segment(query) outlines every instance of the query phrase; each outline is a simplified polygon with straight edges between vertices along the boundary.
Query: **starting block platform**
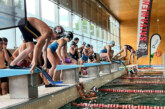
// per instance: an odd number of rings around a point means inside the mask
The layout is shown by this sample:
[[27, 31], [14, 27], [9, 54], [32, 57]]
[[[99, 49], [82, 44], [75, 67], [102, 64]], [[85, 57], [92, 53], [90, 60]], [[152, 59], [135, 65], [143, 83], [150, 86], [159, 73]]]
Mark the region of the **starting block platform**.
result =
[[0, 69], [0, 78], [7, 77], [9, 78], [9, 86], [10, 98], [15, 99], [19, 99], [17, 98], [21, 99], [34, 98], [38, 97], [38, 84], [37, 73], [41, 72], [40, 71], [39, 69], [35, 69], [35, 73], [34, 74], [30, 74], [30, 68], [26, 68], [28, 69]]

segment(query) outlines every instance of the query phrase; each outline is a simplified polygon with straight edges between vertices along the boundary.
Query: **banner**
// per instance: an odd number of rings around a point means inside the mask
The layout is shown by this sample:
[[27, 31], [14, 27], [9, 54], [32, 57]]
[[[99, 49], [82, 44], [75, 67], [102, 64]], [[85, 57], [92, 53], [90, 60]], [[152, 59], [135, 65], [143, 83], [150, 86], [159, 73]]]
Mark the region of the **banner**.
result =
[[157, 49], [159, 45], [161, 40], [161, 36], [159, 34], [156, 34], [152, 35], [152, 36], [150, 40], [150, 64], [152, 60]]
[[138, 50], [137, 59], [143, 56], [147, 56], [148, 54], [148, 40], [149, 32], [150, 18], [151, 14], [152, 0], [140, 0], [139, 11], [138, 21], [138, 25], [137, 40], [137, 46]]
[[[24, 25], [26, 21], [26, 7], [25, 0], [0, 0], [0, 30], [4, 29], [8, 29], [14, 27], [21, 26], [19, 25]], [[25, 19], [20, 23], [19, 24], [20, 19]]]

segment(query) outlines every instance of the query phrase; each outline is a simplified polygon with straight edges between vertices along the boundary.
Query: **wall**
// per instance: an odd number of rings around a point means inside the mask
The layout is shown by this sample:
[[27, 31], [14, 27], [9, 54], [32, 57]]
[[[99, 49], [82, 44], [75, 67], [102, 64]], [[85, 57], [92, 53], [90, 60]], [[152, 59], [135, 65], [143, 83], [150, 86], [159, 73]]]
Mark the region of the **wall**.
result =
[[[135, 19], [134, 20], [124, 21], [121, 22], [120, 28], [121, 40], [120, 38], [121, 42], [121, 47], [123, 47], [123, 45], [127, 44], [132, 46], [136, 51], [137, 47], [137, 21], [139, 20]], [[159, 18], [159, 22], [157, 24], [157, 18], [152, 18], [152, 15], [151, 17], [150, 29], [149, 38], [149, 42], [151, 37], [151, 36], [156, 33], [160, 34], [161, 38], [162, 39], [160, 44], [158, 48], [159, 51], [161, 51], [161, 54], [165, 53], [165, 42], [164, 44], [165, 40], [165, 34], [164, 30], [165, 26], [165, 17], [163, 17]], [[153, 65], [163, 64], [163, 57], [162, 55], [159, 57], [154, 56], [154, 57], [151, 63]], [[149, 55], [147, 57], [143, 57], [138, 60], [138, 64], [144, 65], [145, 64], [149, 64]], [[133, 63], [137, 63], [136, 58], [138, 57], [135, 57], [135, 62]], [[126, 59], [128, 60], [129, 53], [128, 51], [128, 55]], [[148, 49], [148, 54], [149, 54], [149, 50]]]

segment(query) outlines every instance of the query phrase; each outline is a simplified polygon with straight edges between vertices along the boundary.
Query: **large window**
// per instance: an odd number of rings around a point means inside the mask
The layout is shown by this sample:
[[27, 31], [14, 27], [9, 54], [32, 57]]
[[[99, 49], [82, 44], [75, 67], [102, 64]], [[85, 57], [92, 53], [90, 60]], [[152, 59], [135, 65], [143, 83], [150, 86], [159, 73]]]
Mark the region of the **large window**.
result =
[[60, 8], [59, 11], [60, 25], [64, 26], [65, 27], [69, 27], [69, 13], [71, 13], [67, 10], [63, 8]]
[[41, 7], [42, 11], [42, 15], [41, 13], [42, 17], [42, 20], [48, 24], [50, 26], [55, 26], [56, 25], [55, 22], [56, 21], [55, 14], [55, 5], [57, 7], [55, 4], [47, 0], [41, 0], [41, 2], [42, 6], [41, 4], [42, 9]]
[[[81, 13], [77, 13], [73, 12], [74, 8], [72, 7], [68, 12], [68, 7], [73, 5], [70, 5], [71, 2], [67, 2], [65, 5], [61, 5], [63, 6], [62, 8], [60, 4], [56, 4], [52, 2], [50, 1], [52, 0], [26, 0], [27, 10], [27, 16], [30, 17], [36, 17], [40, 19], [50, 26], [54, 27], [58, 24], [63, 26], [64, 27], [66, 31], [73, 31], [74, 35], [74, 37], [78, 37], [80, 39], [78, 45], [80, 47], [83, 41], [87, 43], [92, 44], [95, 52], [100, 52], [104, 45], [110, 41], [114, 40], [116, 43], [117, 48], [119, 48], [120, 44], [120, 37], [119, 30], [120, 26], [119, 22], [115, 20], [111, 15], [109, 18], [110, 20], [108, 25], [110, 26], [110, 30], [109, 31], [105, 30], [101, 24], [100, 19], [98, 24], [95, 20], [89, 19], [88, 18], [84, 16], [83, 17], [80, 15], [84, 15], [84, 14], [81, 8], [80, 8], [79, 12], [81, 12]], [[15, 29], [11, 29], [2, 31], [0, 31], [1, 36], [7, 37], [9, 40], [9, 46], [7, 47], [11, 48], [18, 47], [22, 42], [22, 35], [19, 29]], [[82, 1], [79, 3], [80, 5], [76, 5], [74, 6], [81, 6], [83, 1], [79, 0]], [[6, 2], [6, 0], [1, 0], [2, 2]], [[68, 43], [68, 48], [70, 47], [70, 43]], [[63, 3], [65, 0], [63, 0], [63, 2], [61, 0], [60, 3]], [[22, 6], [19, 3], [18, 6]], [[75, 7], [77, 8], [75, 9], [79, 8], [80, 7]], [[69, 0], [68, 0], [66, 1], [71, 1]]]
[[97, 52], [97, 45], [96, 47], [97, 43], [97, 40], [91, 40], [91, 45], [92, 43], [94, 52]]
[[73, 24], [72, 25], [73, 31], [77, 33], [77, 32], [81, 32], [81, 18], [78, 16], [74, 14], [72, 16], [72, 22]]
[[90, 25], [90, 34], [91, 36], [95, 36], [95, 26], [92, 22]]
[[89, 36], [89, 22], [87, 20], [83, 19], [82, 22], [82, 26], [83, 34], [87, 36]]
[[26, 5], [28, 14], [26, 15], [31, 16], [34, 15], [32, 16], [36, 15], [36, 0], [26, 0]]

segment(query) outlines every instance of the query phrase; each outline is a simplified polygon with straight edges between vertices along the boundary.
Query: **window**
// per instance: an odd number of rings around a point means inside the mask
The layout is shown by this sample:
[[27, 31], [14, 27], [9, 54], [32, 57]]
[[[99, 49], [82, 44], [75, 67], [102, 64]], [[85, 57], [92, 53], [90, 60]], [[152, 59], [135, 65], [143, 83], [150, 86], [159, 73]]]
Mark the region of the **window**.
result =
[[63, 8], [60, 8], [59, 10], [60, 24], [61, 25], [65, 27], [69, 27], [69, 11]]
[[86, 44], [91, 44], [90, 39], [91, 38], [84, 37], [84, 42], [86, 42]]
[[83, 19], [82, 22], [82, 30], [86, 37], [87, 36], [89, 35], [89, 22], [87, 20]]
[[8, 40], [8, 44], [7, 48], [14, 49], [15, 45], [16, 42], [14, 41], [16, 40], [15, 37], [15, 29], [8, 29], [6, 30], [2, 30], [0, 31], [1, 37], [6, 37]]
[[101, 40], [105, 39], [104, 38], [104, 29], [101, 29], [101, 34], [102, 32], [101, 36]]
[[74, 14], [73, 13], [72, 19], [73, 25], [72, 23], [73, 28], [72, 26], [74, 32], [81, 31], [81, 27], [80, 29], [81, 25], [81, 18], [78, 16]]
[[97, 50], [98, 54], [103, 47], [103, 43], [100, 41], [98, 41], [97, 44]]
[[91, 36], [95, 36], [95, 26], [92, 22], [90, 25], [90, 34]]
[[49, 26], [53, 26], [53, 28], [56, 24], [55, 23], [56, 18], [55, 20], [55, 4], [50, 1], [46, 0], [41, 0], [41, 5], [42, 9], [41, 7], [42, 11], [42, 15], [41, 13], [42, 17], [42, 20], [48, 24]]
[[100, 29], [97, 25], [96, 30], [96, 37], [99, 38], [100, 36]]
[[91, 45], [92, 43], [93, 47], [94, 52], [97, 52], [97, 40], [91, 40]]
[[36, 8], [36, 0], [26, 0], [26, 4], [28, 15], [27, 13], [28, 16], [35, 15], [36, 15], [36, 10], [35, 12]]

